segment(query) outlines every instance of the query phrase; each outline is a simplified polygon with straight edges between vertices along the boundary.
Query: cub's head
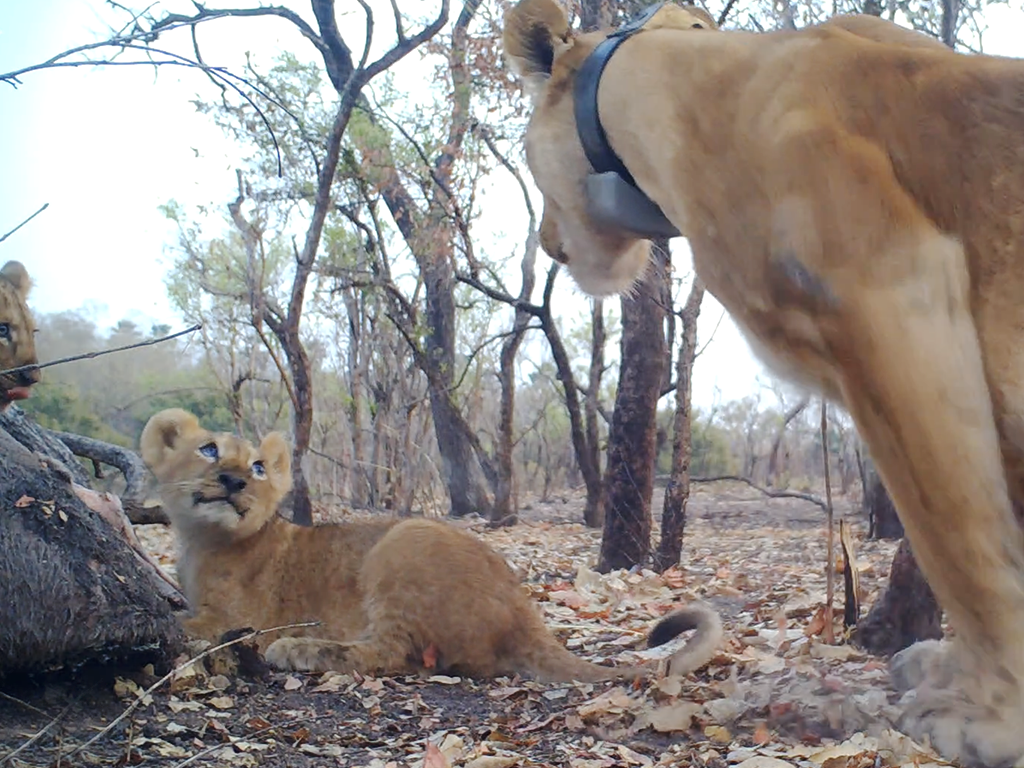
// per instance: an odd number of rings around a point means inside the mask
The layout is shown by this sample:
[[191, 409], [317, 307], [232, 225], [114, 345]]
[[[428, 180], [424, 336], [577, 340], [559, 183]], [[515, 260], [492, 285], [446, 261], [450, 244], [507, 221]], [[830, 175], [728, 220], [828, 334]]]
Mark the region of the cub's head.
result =
[[291, 462], [289, 445], [280, 433], [269, 433], [257, 449], [248, 441], [230, 434], [209, 432], [201, 427], [195, 416], [181, 409], [168, 409], [154, 415], [145, 426], [140, 440], [142, 457], [159, 482], [162, 501], [173, 523], [184, 533], [215, 533], [239, 540], [257, 532], [276, 512], [279, 504], [291, 488]]
[[[545, 201], [540, 234], [541, 247], [554, 259], [566, 264], [580, 288], [593, 295], [608, 295], [627, 289], [642, 273], [649, 259], [649, 242], [595, 221], [587, 214], [584, 189], [585, 179], [592, 170], [578, 137], [573, 105], [575, 75], [588, 55], [608, 34], [604, 32], [578, 34], [571, 30], [566, 13], [557, 0], [522, 0], [506, 13], [502, 41], [508, 59], [534, 103], [525, 138], [527, 163]], [[688, 29], [715, 29], [715, 22], [704, 10], [693, 6], [665, 5], [642, 27], [646, 30], [657, 28]]]
[[[38, 363], [34, 342], [35, 324], [26, 303], [31, 283], [25, 267], [18, 261], [8, 261], [0, 270], [0, 371]], [[0, 411], [6, 409], [11, 402], [29, 397], [30, 387], [40, 380], [40, 370], [34, 369], [7, 375], [0, 375]]]

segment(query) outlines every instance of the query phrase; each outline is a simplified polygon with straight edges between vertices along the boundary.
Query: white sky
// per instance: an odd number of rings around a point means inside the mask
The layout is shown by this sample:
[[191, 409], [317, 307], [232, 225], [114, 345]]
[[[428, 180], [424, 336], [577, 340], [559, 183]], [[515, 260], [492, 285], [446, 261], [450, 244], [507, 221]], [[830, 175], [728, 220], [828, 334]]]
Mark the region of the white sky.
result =
[[[0, 235], [47, 202], [50, 208], [0, 246], [0, 262], [15, 258], [25, 263], [36, 282], [31, 303], [41, 313], [90, 306], [104, 325], [128, 316], [146, 326], [153, 321], [182, 325], [164, 294], [163, 276], [169, 259], [163, 248], [174, 240], [174, 231], [157, 209], [172, 198], [187, 205], [224, 203], [233, 195], [235, 162], [221, 133], [189, 103], [196, 93], [209, 98], [213, 88], [202, 74], [192, 70], [142, 67], [85, 67], [29, 73], [18, 89], [0, 85]], [[114, 18], [102, 0], [0, 0], [0, 73], [36, 63], [70, 47], [109, 36], [104, 22]], [[744, 396], [758, 389], [757, 378], [770, 381], [730, 321], [724, 321], [694, 372], [694, 402], [699, 406]], [[207, 62], [241, 71], [245, 50], [269, 59], [275, 50], [287, 48], [309, 57], [310, 46], [287, 23], [276, 19], [214, 21], [203, 33]], [[985, 48], [990, 53], [1019, 56], [1023, 17], [1019, 11], [997, 6], [989, 9]], [[490, 224], [520, 237], [526, 220], [509, 223], [510, 210], [522, 211], [520, 200], [503, 205], [498, 194], [490, 194], [493, 217], [485, 211], [473, 234], [491, 239]], [[704, 303], [698, 330], [705, 340], [719, 320], [721, 307], [708, 296]], [[560, 278], [568, 305], [578, 306], [567, 281]], [[285, 2], [307, 17], [307, 2]], [[547, 256], [540, 257], [538, 269], [547, 269]]]

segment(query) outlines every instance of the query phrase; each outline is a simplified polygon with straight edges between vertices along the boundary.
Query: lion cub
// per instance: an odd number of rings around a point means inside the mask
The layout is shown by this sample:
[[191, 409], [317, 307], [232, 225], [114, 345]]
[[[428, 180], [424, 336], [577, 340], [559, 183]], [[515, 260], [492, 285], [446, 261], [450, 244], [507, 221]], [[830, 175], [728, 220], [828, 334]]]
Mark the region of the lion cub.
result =
[[[425, 654], [437, 656], [431, 668], [474, 677], [521, 674], [545, 681], [591, 681], [642, 676], [645, 667], [607, 668], [572, 656], [549, 631], [504, 559], [474, 536], [441, 522], [419, 519], [387, 519], [305, 527], [292, 524], [275, 514], [291, 484], [289, 444], [278, 432], [267, 435], [258, 448], [235, 435], [206, 432], [191, 413], [172, 408], [152, 416], [141, 436], [142, 457], [160, 482], [160, 493], [180, 542], [179, 575], [194, 614], [184, 622], [189, 634], [215, 641], [226, 631], [243, 627], [265, 628], [317, 619], [321, 625], [273, 640], [263, 637], [267, 661], [281, 669], [399, 674], [423, 670]], [[697, 634], [670, 661], [672, 674], [684, 674], [708, 662], [719, 642], [722, 630], [717, 614], [704, 606], [691, 606], [661, 619], [648, 640], [657, 646], [692, 628]]]

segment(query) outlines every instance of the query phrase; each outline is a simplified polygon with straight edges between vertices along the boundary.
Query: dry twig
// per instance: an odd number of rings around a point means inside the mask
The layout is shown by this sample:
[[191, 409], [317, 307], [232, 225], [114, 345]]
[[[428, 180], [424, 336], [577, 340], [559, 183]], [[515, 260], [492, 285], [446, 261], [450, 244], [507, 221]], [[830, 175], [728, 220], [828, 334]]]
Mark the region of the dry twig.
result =
[[45, 203], [36, 211], [25, 219], [11, 230], [0, 237], [0, 242], [4, 241], [42, 212], [48, 208], [49, 203]]

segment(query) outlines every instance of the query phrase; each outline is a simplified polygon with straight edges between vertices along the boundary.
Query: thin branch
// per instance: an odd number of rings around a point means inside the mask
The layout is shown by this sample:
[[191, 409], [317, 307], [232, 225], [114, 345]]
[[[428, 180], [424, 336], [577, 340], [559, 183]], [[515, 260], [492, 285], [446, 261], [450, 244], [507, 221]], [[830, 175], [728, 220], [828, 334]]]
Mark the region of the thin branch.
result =
[[289, 624], [265, 629], [255, 630], [232, 640], [212, 647], [177, 666], [139, 695], [135, 701], [107, 726], [90, 739], [76, 748], [65, 756], [69, 758], [89, 747], [107, 735], [130, 715], [156, 690], [178, 673], [199, 661], [221, 650], [266, 634], [291, 629], [314, 627], [320, 625], [319, 621]]
[[804, 500], [817, 506], [827, 512], [827, 503], [812, 494], [794, 491], [767, 489], [755, 483], [748, 478], [736, 475], [721, 475], [708, 477], [691, 477], [691, 483], [709, 483], [723, 481], [732, 481], [744, 483], [770, 498], [794, 498]]
[[821, 399], [821, 434], [825, 491], [826, 493], [825, 508], [827, 520], [826, 596], [825, 617], [825, 640], [829, 643], [835, 643], [833, 619], [834, 585], [835, 576], [834, 559], [834, 514], [832, 500], [829, 460], [828, 439], [827, 400]]
[[726, 314], [724, 310], [723, 310], [718, 319], [712, 333], [708, 339], [694, 355], [695, 360], [705, 351], [712, 342]]
[[36, 211], [8, 232], [2, 236], [0, 236], [0, 244], [42, 212], [48, 208], [49, 203], [45, 203]]
[[55, 360], [40, 364], [32, 364], [5, 370], [0, 370], [0, 376], [8, 376], [27, 371], [36, 370], [85, 359], [92, 359], [106, 355], [129, 350], [158, 344], [196, 331], [202, 328], [202, 324], [194, 324], [188, 328], [170, 335], [131, 344], [120, 347], [81, 354]]

